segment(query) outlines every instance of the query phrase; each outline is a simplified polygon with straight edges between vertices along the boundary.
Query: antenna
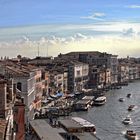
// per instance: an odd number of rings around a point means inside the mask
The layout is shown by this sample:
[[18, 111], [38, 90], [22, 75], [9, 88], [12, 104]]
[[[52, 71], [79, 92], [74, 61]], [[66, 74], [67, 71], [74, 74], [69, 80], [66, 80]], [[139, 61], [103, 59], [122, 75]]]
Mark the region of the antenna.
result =
[[47, 58], [48, 56], [48, 44], [47, 46]]
[[39, 56], [39, 42], [37, 47], [38, 51], [38, 58]]

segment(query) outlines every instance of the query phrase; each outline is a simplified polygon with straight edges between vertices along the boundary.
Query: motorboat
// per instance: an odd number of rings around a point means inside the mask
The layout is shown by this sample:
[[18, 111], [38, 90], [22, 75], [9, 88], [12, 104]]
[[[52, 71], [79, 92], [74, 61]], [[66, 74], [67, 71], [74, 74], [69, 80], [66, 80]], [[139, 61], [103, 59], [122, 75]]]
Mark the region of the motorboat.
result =
[[125, 135], [128, 140], [136, 140], [136, 133], [132, 130], [127, 130]]
[[94, 101], [94, 105], [102, 105], [106, 103], [106, 97], [104, 96], [100, 96], [102, 97], [97, 97]]
[[129, 92], [129, 94], [127, 94], [127, 97], [130, 98], [132, 96]]
[[131, 105], [128, 107], [128, 111], [133, 111], [135, 109], [135, 105]]
[[132, 119], [130, 117], [126, 117], [122, 122], [123, 122], [123, 124], [127, 125], [132, 123]]
[[121, 102], [124, 102], [126, 100], [123, 98], [119, 98], [120, 103]]

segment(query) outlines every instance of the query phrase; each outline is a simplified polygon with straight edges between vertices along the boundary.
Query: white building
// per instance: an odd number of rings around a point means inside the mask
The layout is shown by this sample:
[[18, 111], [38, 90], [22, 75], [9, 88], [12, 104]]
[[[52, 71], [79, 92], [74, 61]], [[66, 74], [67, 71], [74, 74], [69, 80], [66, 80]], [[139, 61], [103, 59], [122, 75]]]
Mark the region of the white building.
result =
[[89, 65], [81, 62], [77, 62], [77, 61], [75, 62], [71, 62], [69, 66], [68, 75], [68, 90], [72, 92], [82, 91], [82, 89], [83, 89], [87, 86], [88, 78], [89, 69]]

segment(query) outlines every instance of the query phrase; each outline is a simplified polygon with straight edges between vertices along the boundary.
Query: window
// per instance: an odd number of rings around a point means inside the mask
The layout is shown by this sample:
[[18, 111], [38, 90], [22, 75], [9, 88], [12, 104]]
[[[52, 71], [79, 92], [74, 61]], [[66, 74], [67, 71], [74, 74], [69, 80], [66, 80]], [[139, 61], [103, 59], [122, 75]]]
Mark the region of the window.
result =
[[80, 76], [80, 70], [77, 71], [77, 76]]
[[22, 83], [18, 82], [17, 85], [17, 89], [21, 91], [22, 91]]

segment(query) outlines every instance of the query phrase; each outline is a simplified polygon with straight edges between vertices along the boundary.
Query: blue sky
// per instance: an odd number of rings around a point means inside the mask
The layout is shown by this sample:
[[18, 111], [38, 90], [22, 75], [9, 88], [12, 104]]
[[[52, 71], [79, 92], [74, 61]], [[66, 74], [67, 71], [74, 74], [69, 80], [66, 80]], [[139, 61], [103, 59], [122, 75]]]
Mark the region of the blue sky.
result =
[[[128, 55], [139, 56], [138, 51], [140, 48], [139, 40], [140, 32], [140, 1], [138, 0], [77, 0], [11, 0], [0, 0], [0, 45], [1, 51], [0, 55], [5, 55], [5, 51], [9, 50], [8, 55], [13, 56], [19, 53], [25, 55], [34, 57], [36, 53], [36, 44], [39, 43], [43, 55], [45, 55], [46, 48], [44, 46], [50, 46], [50, 55], [57, 55], [58, 51], [54, 52], [56, 50], [64, 52], [79, 50], [79, 51], [83, 50], [101, 50], [106, 51], [110, 53], [114, 53], [114, 42], [117, 42], [118, 48], [116, 53], [119, 53], [120, 56], [124, 56]], [[89, 47], [82, 45], [84, 40]], [[125, 48], [126, 52], [122, 54], [122, 48]], [[27, 48], [31, 51], [26, 52]], [[16, 52], [12, 51], [15, 47]], [[104, 44], [102, 44], [102, 40], [104, 40]], [[10, 51], [11, 47], [13, 49]]]
[[[10, 26], [33, 25], [40, 24], [63, 24], [61, 23], [67, 24], [72, 23], [70, 24], [76, 23], [74, 24], [90, 23], [94, 23], [99, 21], [98, 19], [94, 20], [83, 18], [82, 17], [92, 16], [95, 13], [102, 13], [102, 15], [95, 15], [95, 17], [100, 19], [101, 18], [105, 21], [132, 21], [136, 22], [136, 21], [140, 22], [139, 10], [140, 6], [140, 1], [138, 0], [87, 0], [89, 1], [83, 0], [69, 0], [71, 1], [65, 0], [13, 0], [0, 0], [0, 25], [1, 27]], [[131, 6], [139, 6], [139, 7], [132, 8]]]

